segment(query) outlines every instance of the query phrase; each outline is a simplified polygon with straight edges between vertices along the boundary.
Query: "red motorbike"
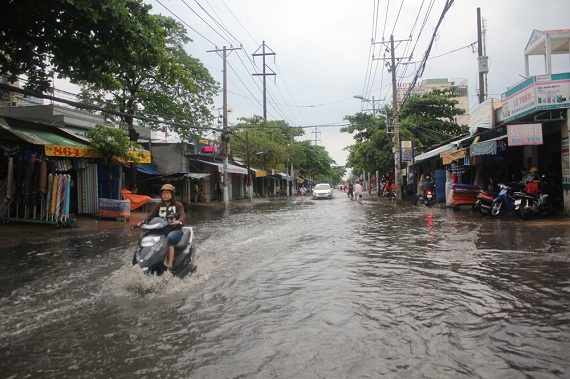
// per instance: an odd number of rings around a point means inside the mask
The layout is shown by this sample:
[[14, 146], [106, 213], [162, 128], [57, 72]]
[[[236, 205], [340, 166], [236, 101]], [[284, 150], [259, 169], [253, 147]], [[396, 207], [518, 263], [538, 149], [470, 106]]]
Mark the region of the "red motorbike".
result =
[[493, 206], [493, 201], [495, 197], [491, 194], [485, 191], [481, 190], [479, 190], [479, 194], [478, 192], [476, 203], [472, 206], [474, 210], [478, 210], [482, 215], [489, 215]]

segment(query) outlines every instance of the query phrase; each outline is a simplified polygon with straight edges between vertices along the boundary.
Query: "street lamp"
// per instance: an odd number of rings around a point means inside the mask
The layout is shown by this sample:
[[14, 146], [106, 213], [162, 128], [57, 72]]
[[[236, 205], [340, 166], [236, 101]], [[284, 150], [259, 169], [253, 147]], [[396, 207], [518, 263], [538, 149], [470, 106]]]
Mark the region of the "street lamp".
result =
[[358, 99], [364, 102], [371, 102], [372, 104], [373, 115], [374, 117], [376, 113], [375, 102], [378, 101], [383, 101], [381, 100], [375, 100], [373, 95], [372, 97], [372, 100], [366, 98], [360, 95], [354, 95], [354, 98]]

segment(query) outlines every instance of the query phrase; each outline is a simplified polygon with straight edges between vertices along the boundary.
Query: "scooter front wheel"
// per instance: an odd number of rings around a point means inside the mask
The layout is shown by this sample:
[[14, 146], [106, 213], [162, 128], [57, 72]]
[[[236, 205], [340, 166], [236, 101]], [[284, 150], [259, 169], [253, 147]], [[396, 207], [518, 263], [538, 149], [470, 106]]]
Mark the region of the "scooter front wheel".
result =
[[491, 209], [491, 214], [493, 217], [497, 217], [500, 214], [502, 206], [502, 202], [496, 202], [498, 203], [494, 203]]

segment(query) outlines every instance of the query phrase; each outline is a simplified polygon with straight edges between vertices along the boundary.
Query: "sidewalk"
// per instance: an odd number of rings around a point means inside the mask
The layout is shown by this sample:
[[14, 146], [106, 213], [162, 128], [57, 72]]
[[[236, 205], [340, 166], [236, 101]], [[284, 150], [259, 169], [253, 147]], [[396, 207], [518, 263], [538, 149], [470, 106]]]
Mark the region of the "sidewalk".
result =
[[[95, 214], [91, 215], [79, 215], [75, 217], [78, 228], [84, 230], [99, 231], [134, 227], [138, 222], [142, 221], [148, 216], [149, 212], [144, 210], [144, 207], [141, 207], [136, 210], [131, 212], [127, 220], [122, 221], [121, 218], [105, 217], [101, 217]], [[287, 198], [253, 198], [251, 201], [248, 199], [230, 201], [229, 207], [232, 208], [246, 207], [273, 201], [283, 201]], [[210, 201], [187, 204], [189, 214], [194, 210], [217, 209], [224, 210], [224, 203], [219, 203], [216, 201]], [[55, 226], [50, 226], [54, 228]]]

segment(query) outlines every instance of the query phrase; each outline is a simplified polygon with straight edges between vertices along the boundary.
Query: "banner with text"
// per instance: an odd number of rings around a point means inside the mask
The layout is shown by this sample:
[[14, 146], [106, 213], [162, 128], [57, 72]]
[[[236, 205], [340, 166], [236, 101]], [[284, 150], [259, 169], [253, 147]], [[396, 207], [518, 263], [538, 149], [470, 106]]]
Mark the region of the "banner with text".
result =
[[527, 124], [507, 125], [508, 146], [540, 145], [543, 145], [542, 124], [538, 123], [539, 124]]

